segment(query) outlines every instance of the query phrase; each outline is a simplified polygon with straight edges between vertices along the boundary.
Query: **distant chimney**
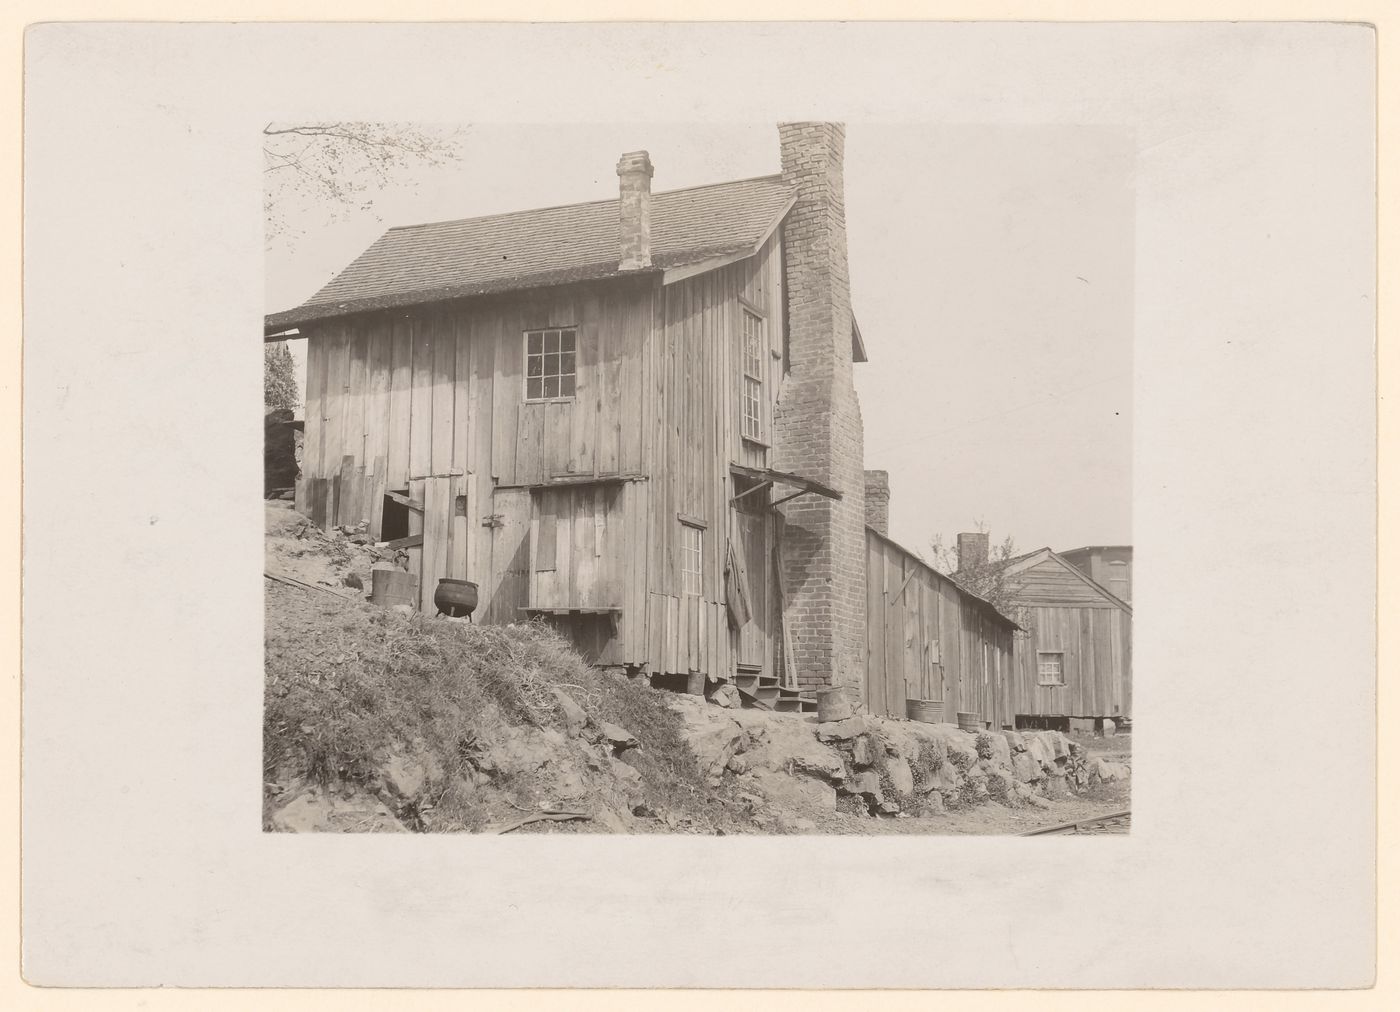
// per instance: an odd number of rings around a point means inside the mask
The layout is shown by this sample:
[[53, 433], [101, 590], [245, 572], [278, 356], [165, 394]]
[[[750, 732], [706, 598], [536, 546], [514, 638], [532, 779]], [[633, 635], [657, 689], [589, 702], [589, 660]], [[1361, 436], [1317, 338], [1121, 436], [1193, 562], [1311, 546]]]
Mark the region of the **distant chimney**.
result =
[[652, 267], [650, 222], [651, 180], [654, 170], [646, 150], [622, 154], [616, 169], [620, 182], [619, 220], [620, 254], [619, 270], [626, 271]]
[[865, 521], [867, 526], [888, 538], [889, 530], [889, 515], [890, 493], [888, 472], [883, 470], [864, 470], [865, 505]]
[[957, 537], [958, 561], [958, 569], [961, 572], [987, 565], [989, 557], [989, 533], [959, 533]]

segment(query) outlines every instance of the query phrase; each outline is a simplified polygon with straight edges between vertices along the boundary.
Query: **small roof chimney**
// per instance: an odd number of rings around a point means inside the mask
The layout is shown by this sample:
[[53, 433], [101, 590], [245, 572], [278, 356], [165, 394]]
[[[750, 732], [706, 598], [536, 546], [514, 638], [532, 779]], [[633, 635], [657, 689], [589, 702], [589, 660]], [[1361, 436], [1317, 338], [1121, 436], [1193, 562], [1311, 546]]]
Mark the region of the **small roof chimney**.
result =
[[650, 224], [651, 180], [654, 170], [647, 151], [624, 153], [620, 158], [616, 170], [619, 177], [620, 197], [619, 204], [620, 270], [625, 271], [644, 269], [652, 266]]
[[957, 537], [958, 565], [958, 571], [963, 572], [987, 565], [989, 557], [989, 534], [984, 532], [978, 533], [959, 533]]

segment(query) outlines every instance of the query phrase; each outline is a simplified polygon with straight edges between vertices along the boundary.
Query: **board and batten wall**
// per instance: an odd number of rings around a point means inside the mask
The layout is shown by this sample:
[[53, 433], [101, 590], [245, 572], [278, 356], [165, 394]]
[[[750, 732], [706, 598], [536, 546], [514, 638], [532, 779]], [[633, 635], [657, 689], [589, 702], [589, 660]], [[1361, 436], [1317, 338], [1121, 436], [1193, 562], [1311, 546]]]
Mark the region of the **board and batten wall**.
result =
[[866, 528], [867, 604], [867, 670], [865, 700], [867, 711], [878, 716], [905, 717], [907, 699], [943, 700], [945, 721], [954, 722], [958, 711], [975, 712], [995, 730], [1011, 720], [1004, 706], [1004, 680], [1013, 667], [1013, 628], [990, 613], [990, 607], [964, 593], [954, 582], [873, 529]]
[[[775, 235], [752, 257], [663, 287], [660, 295], [656, 353], [650, 358], [649, 389], [656, 408], [645, 442], [655, 448], [647, 490], [652, 499], [647, 538], [647, 665], [651, 671], [682, 674], [697, 672], [728, 678], [735, 670], [740, 633], [730, 627], [725, 608], [724, 575], [729, 540], [739, 537], [729, 502], [734, 492], [730, 463], [762, 468], [768, 465], [767, 445], [742, 439], [740, 396], [742, 377], [742, 314], [746, 307], [764, 319], [764, 434], [771, 432], [773, 406], [781, 378], [782, 278], [780, 239]], [[703, 527], [702, 593], [697, 596], [683, 594], [680, 543], [683, 518]], [[765, 558], [752, 579], [766, 577], [771, 567]], [[763, 664], [767, 674], [774, 662], [770, 642]], [[775, 626], [768, 602], [770, 637]]]
[[[529, 601], [529, 539], [534, 508], [529, 487], [553, 480], [646, 473], [642, 439], [649, 402], [643, 390], [653, 317], [654, 278], [546, 289], [309, 325], [304, 462], [305, 511], [323, 524], [367, 522], [377, 538], [384, 491], [403, 490], [426, 510], [410, 514], [410, 533], [425, 533], [425, 548], [409, 553], [419, 576], [422, 607], [429, 609], [438, 577], [468, 578], [480, 586], [479, 621], [517, 622]], [[577, 327], [577, 395], [571, 400], [527, 401], [524, 388], [525, 332], [556, 327]], [[635, 495], [609, 524], [644, 506], [645, 495]]]
[[[579, 618], [601, 663], [635, 664], [660, 673], [732, 675], [739, 639], [725, 612], [724, 575], [729, 540], [732, 536], [730, 463], [766, 467], [774, 403], [781, 379], [782, 283], [780, 239], [775, 236], [750, 258], [661, 287], [655, 275], [478, 298], [440, 307], [309, 325], [304, 480], [306, 511], [323, 524], [368, 522], [375, 537], [383, 531], [378, 509], [385, 491], [404, 490], [425, 512], [410, 514], [410, 533], [425, 533], [424, 547], [409, 551], [426, 611], [439, 576], [473, 580], [481, 588], [476, 620], [500, 623], [520, 620], [525, 608], [619, 609], [616, 630], [599, 635], [597, 617]], [[527, 330], [577, 326], [577, 391], [573, 400], [529, 401], [524, 396], [524, 343]], [[746, 307], [764, 319], [764, 439], [750, 442], [741, 436], [742, 314]], [[683, 594], [680, 553], [681, 518], [703, 528], [702, 594]], [[553, 568], [538, 569], [542, 518], [553, 526], [544, 543]], [[602, 485], [543, 485], [603, 478]]]
[[[1010, 715], [1060, 716], [1085, 718], [1131, 716], [1131, 613], [1050, 558], [1014, 577], [1014, 599], [1024, 634], [1017, 637], [1014, 672], [1008, 681], [1006, 705]], [[1063, 685], [1040, 685], [1039, 655], [1042, 651], [1063, 654]]]

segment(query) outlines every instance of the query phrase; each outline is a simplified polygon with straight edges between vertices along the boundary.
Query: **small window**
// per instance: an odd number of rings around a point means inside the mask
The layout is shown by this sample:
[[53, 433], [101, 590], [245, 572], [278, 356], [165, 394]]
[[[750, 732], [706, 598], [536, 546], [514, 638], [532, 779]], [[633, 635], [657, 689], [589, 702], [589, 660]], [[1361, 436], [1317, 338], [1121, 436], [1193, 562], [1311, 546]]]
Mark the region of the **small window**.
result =
[[746, 308], [743, 312], [743, 373], [741, 397], [742, 401], [742, 435], [747, 439], [762, 440], [763, 356], [765, 345], [763, 319]]
[[1043, 685], [1064, 685], [1063, 658], [1063, 652], [1046, 652], [1042, 651], [1037, 653], [1038, 663], [1038, 684]]
[[526, 332], [526, 399], [540, 400], [574, 398], [576, 390], [576, 328], [558, 328]]
[[682, 588], [685, 595], [699, 597], [703, 595], [702, 561], [703, 557], [703, 530], [698, 527], [682, 522], [681, 527], [682, 534], [681, 549]]

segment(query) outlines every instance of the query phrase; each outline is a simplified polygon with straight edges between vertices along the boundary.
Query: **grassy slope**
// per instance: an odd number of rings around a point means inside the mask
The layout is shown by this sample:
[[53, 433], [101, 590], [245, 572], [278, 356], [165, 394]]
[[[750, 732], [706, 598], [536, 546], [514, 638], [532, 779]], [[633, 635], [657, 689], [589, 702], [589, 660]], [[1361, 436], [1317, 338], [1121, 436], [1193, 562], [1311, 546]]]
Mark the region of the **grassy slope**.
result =
[[[587, 666], [553, 631], [538, 623], [491, 627], [390, 612], [363, 603], [337, 601], [326, 595], [269, 584], [265, 633], [266, 671], [264, 771], [267, 782], [354, 786], [385, 799], [383, 770], [394, 756], [406, 756], [430, 770], [425, 796], [432, 804], [431, 819], [419, 819], [425, 800], [397, 798], [396, 814], [413, 828], [476, 830], [521, 814], [558, 795], [556, 780], [573, 769], [587, 786], [579, 808], [608, 802], [615, 769], [607, 744], [565, 738], [563, 712], [553, 689], [561, 688], [597, 722], [610, 721], [633, 733], [642, 744], [627, 759], [641, 775], [641, 802], [652, 811], [671, 814], [694, 831], [713, 832], [728, 823], [727, 809], [702, 782], [694, 755], [681, 738], [679, 717], [665, 704], [663, 695]], [[505, 766], [483, 775], [481, 754], [513, 739], [547, 744], [550, 758], [538, 772], [526, 775]], [[650, 819], [628, 826], [637, 832], [660, 827]], [[563, 832], [565, 823], [544, 825]]]

